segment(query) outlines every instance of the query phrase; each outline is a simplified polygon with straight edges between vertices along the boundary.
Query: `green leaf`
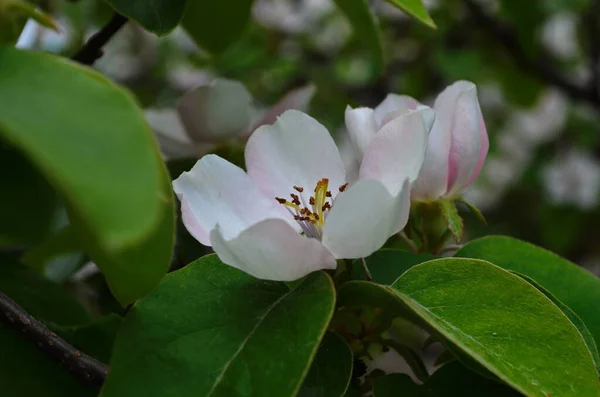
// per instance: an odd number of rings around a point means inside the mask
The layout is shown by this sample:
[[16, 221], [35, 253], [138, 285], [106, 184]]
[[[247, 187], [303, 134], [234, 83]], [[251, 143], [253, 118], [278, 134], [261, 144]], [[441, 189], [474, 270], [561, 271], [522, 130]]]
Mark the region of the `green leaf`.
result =
[[600, 373], [600, 358], [595, 340], [585, 324], [577, 315], [575, 312], [555, 297], [548, 291], [531, 278], [517, 272], [510, 272], [522, 278], [531, 284], [553, 302], [569, 319], [574, 326], [578, 329], [584, 340], [590, 352], [591, 353], [597, 369]]
[[[39, 351], [37, 347], [12, 329], [4, 327], [0, 324], [0, 390], [2, 395], [11, 396], [83, 397], [96, 395], [94, 391], [85, 388], [54, 360]], [[70, 326], [89, 322], [89, 318], [84, 309], [59, 286], [45, 279], [32, 269], [14, 262], [0, 263], [0, 292], [5, 294], [33, 316], [47, 323]]]
[[454, 255], [458, 257], [463, 257], [483, 259], [503, 268], [528, 276], [575, 312], [586, 325], [593, 336], [598, 346], [600, 342], [600, 306], [596, 303], [600, 301], [600, 280], [586, 270], [567, 260], [539, 247], [513, 238], [502, 236], [490, 236], [469, 242]]
[[386, 0], [391, 4], [395, 6], [413, 17], [419, 21], [430, 27], [435, 29], [436, 25], [430, 16], [422, 1], [423, 0]]
[[[158, 35], [163, 35], [168, 33], [176, 27], [180, 23], [186, 7], [187, 0], [106, 0], [117, 12], [137, 22], [146, 29]], [[190, 0], [190, 2], [205, 2], [200, 0]]]
[[464, 228], [463, 221], [458, 212], [454, 201], [446, 200], [440, 200], [439, 203], [440, 210], [446, 224], [448, 228], [457, 242], [461, 241], [464, 235]]
[[413, 382], [408, 375], [402, 374], [392, 374], [382, 377], [374, 379], [373, 397], [392, 397], [399, 396], [401, 392], [402, 397], [436, 397], [440, 396], [455, 397], [479, 397], [483, 396], [490, 397], [515, 397], [520, 396], [520, 394], [503, 385], [480, 376], [469, 370], [457, 361], [444, 366], [438, 370], [422, 385], [418, 385]]
[[24, 246], [39, 243], [47, 236], [50, 231], [53, 217], [57, 204], [56, 194], [48, 183], [23, 155], [14, 149], [6, 146], [0, 141], [0, 179], [2, 183], [2, 193], [0, 197], [0, 246]]
[[202, 258], [182, 269], [168, 275], [160, 285], [146, 297], [138, 301], [128, 313], [117, 338], [111, 363], [111, 370], [101, 393], [102, 397], [143, 395], [148, 397], [170, 395], [185, 396], [293, 396], [298, 392], [332, 316], [335, 303], [335, 294], [332, 280], [323, 272], [313, 273], [298, 287], [291, 290], [283, 283], [258, 280], [238, 270], [223, 264], [214, 254]]
[[362, 42], [364, 46], [370, 50], [375, 67], [377, 75], [383, 74], [386, 61], [383, 46], [383, 40], [378, 21], [373, 13], [370, 9], [367, 0], [334, 0], [339, 9], [345, 14], [353, 28], [355, 36]]
[[445, 339], [447, 344], [453, 345], [489, 371], [521, 393], [530, 396], [600, 396], [600, 387], [593, 359], [580, 333], [564, 314], [549, 299], [528, 283], [517, 276], [485, 261], [459, 258], [446, 258], [426, 262], [413, 268], [400, 277], [390, 288], [362, 281], [351, 281], [341, 286], [338, 293], [341, 305], [371, 304], [419, 319], [431, 332]]
[[62, 194], [68, 207], [70, 221], [77, 229], [83, 244], [105, 275], [113, 293], [122, 304], [126, 304], [144, 295], [155, 286], [165, 273], [170, 262], [173, 234], [173, 199], [169, 181], [152, 134], [145, 122], [142, 113], [131, 96], [92, 70], [47, 54], [19, 51], [12, 48], [0, 48], [0, 131], [0, 135], [25, 154], [46, 176], [57, 191]]
[[297, 395], [299, 397], [342, 397], [348, 387], [351, 378], [353, 366], [353, 355], [351, 349], [343, 339], [335, 333], [328, 332], [323, 339], [311, 366], [310, 370], [303, 383]]
[[[390, 285], [406, 271], [416, 265], [437, 258], [433, 255], [427, 254], [417, 254], [397, 249], [382, 249], [374, 253], [366, 259], [367, 266], [373, 278], [373, 281], [379, 284]], [[362, 280], [366, 279], [360, 260], [353, 261], [352, 278], [358, 280]]]
[[190, 0], [186, 8], [184, 16], [182, 21], [182, 25], [198, 45], [202, 48], [212, 53], [219, 54], [223, 52], [239, 39], [246, 28], [250, 16], [253, 0], [226, 0], [212, 1]]

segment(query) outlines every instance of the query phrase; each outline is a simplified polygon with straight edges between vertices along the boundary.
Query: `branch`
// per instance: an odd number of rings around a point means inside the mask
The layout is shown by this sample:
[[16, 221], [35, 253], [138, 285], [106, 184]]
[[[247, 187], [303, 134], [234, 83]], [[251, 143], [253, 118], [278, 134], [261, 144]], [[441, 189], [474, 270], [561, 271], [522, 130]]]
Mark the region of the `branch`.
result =
[[18, 332], [45, 353], [58, 362], [62, 363], [70, 373], [84, 383], [95, 388], [100, 388], [104, 381], [108, 371], [108, 366], [81, 352], [58, 336], [42, 323], [34, 318], [4, 294], [0, 292], [0, 322]]
[[102, 47], [125, 25], [128, 20], [126, 17], [116, 12], [111, 19], [99, 32], [95, 33], [75, 55], [70, 59], [85, 65], [91, 65], [103, 55]]
[[475, 21], [483, 28], [489, 31], [494, 37], [511, 55], [519, 67], [525, 71], [536, 75], [546, 82], [562, 90], [573, 99], [585, 101], [597, 107], [600, 107], [600, 96], [596, 90], [591, 87], [581, 87], [569, 81], [559, 72], [553, 68], [548, 60], [536, 59], [531, 59], [522, 48], [516, 35], [512, 29], [488, 14], [473, 0], [465, 0], [464, 3], [475, 18]]

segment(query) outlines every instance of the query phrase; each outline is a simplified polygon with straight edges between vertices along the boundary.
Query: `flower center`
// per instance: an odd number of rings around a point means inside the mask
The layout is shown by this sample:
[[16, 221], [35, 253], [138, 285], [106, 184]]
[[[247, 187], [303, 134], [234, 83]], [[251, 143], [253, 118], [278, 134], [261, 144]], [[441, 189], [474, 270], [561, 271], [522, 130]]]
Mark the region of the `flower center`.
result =
[[[290, 193], [291, 200], [279, 197], [274, 198], [286, 208], [298, 223], [302, 229], [305, 236], [318, 239], [322, 238], [322, 231], [326, 216], [331, 209], [334, 203], [334, 199], [330, 190], [328, 190], [329, 186], [329, 179], [323, 178], [317, 182], [313, 195], [309, 197], [308, 206], [303, 197], [304, 188], [299, 186], [292, 186], [299, 194]], [[348, 187], [348, 182], [339, 187], [339, 192], [342, 192]]]

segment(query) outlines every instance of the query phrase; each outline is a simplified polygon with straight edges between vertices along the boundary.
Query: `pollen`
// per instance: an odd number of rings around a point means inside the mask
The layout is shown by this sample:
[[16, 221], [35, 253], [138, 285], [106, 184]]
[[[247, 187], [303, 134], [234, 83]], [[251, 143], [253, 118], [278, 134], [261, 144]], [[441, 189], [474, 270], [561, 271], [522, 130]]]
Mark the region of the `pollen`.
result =
[[[293, 218], [300, 226], [305, 236], [318, 239], [321, 239], [326, 217], [328, 213], [332, 208], [335, 200], [329, 187], [329, 179], [323, 178], [317, 182], [313, 191], [314, 195], [308, 196], [308, 206], [305, 200], [306, 196], [303, 195], [304, 187], [295, 185], [291, 187], [300, 194], [290, 193], [291, 200], [279, 197], [276, 197], [277, 202], [285, 207]], [[347, 183], [339, 187], [339, 191], [344, 191], [348, 185]]]

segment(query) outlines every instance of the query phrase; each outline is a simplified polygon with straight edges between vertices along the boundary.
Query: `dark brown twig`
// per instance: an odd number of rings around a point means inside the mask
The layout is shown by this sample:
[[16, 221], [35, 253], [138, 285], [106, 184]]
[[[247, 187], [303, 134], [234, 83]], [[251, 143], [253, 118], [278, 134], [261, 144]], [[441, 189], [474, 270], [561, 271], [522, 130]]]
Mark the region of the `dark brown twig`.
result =
[[71, 345], [59, 337], [45, 325], [34, 318], [4, 294], [0, 292], [0, 324], [3, 324], [17, 332], [34, 344], [42, 351], [56, 361], [60, 363], [75, 377], [85, 384], [95, 388], [100, 388], [106, 377], [108, 370], [108, 366], [81, 352]]
[[533, 59], [523, 50], [515, 33], [510, 27], [494, 18], [485, 11], [473, 0], [465, 0], [464, 3], [467, 7], [470, 13], [474, 16], [474, 20], [484, 29], [491, 33], [496, 40], [503, 46], [520, 68], [527, 72], [537, 76], [544, 81], [560, 89], [573, 99], [587, 102], [600, 109], [600, 95], [594, 87], [581, 87], [566, 79], [561, 73], [554, 69], [548, 60], [537, 59]]
[[99, 32], [95, 33], [75, 55], [70, 59], [85, 65], [91, 65], [103, 55], [102, 47], [125, 25], [128, 20], [126, 17], [116, 12], [111, 19]]

